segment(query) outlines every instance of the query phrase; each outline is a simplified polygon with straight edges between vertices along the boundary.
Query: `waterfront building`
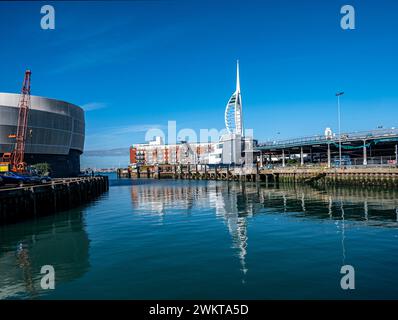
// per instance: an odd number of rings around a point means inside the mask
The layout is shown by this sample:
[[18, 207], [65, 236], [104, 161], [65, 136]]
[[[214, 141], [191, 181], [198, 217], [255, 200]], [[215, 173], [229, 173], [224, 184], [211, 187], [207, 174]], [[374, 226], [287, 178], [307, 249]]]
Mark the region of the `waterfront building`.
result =
[[215, 144], [213, 143], [196, 143], [182, 142], [178, 144], [166, 145], [161, 137], [156, 137], [154, 140], [144, 144], [135, 144], [130, 149], [130, 165], [146, 165], [169, 164], [173, 165], [176, 164], [205, 164], [209, 163], [209, 154], [214, 150]]
[[[50, 164], [52, 176], [74, 176], [80, 174], [80, 157], [83, 152], [85, 137], [85, 121], [84, 110], [78, 106], [67, 102], [38, 96], [31, 96], [31, 106], [29, 112], [27, 136], [26, 140], [25, 159], [28, 165], [33, 165], [39, 163], [46, 163]], [[20, 94], [0, 93], [0, 158], [3, 153], [11, 153], [15, 145], [15, 139], [8, 138], [17, 132], [17, 126], [19, 109], [18, 107]]]

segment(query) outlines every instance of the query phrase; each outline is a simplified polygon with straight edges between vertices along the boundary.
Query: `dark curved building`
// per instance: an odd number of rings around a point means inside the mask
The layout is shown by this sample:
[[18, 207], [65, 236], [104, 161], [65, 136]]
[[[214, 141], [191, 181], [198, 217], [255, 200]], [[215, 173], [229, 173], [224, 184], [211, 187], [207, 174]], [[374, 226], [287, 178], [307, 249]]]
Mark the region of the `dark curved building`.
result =
[[[52, 176], [56, 177], [75, 176], [80, 172], [80, 156], [83, 152], [85, 136], [85, 123], [84, 110], [78, 106], [62, 101], [36, 96], [31, 96], [31, 107], [29, 112], [28, 125], [28, 132], [26, 142], [26, 146], [25, 161], [30, 165], [38, 163], [49, 163], [51, 167]], [[15, 139], [7, 138], [11, 134], [15, 134], [16, 132], [18, 117], [18, 106], [20, 94], [0, 93], [0, 155], [6, 152], [12, 152], [15, 144]]]

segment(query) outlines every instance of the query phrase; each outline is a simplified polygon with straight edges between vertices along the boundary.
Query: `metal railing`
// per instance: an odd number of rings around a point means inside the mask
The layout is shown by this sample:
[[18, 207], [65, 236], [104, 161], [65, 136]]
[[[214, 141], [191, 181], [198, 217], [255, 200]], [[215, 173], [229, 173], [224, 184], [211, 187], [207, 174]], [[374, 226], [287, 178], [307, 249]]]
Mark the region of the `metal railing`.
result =
[[[344, 160], [341, 167], [351, 168], [352, 167], [363, 167], [361, 168], [368, 167], [394, 167], [392, 168], [398, 167], [397, 161], [395, 156], [381, 156], [377, 157], [368, 157], [365, 165], [363, 158], [351, 158], [348, 160]], [[327, 162], [316, 162], [312, 163], [306, 161], [302, 167], [298, 162], [295, 163], [286, 163], [284, 168], [302, 168], [323, 167], [327, 167]], [[282, 162], [281, 161], [277, 162], [268, 163], [263, 165], [262, 169], [267, 169], [282, 168]], [[338, 168], [339, 164], [333, 161], [332, 160], [331, 165], [332, 168]]]
[[96, 176], [92, 177], [85, 177], [63, 178], [58, 178], [52, 179], [52, 180], [45, 183], [40, 183], [36, 182], [30, 183], [24, 183], [20, 184], [16, 183], [11, 183], [0, 186], [0, 191], [6, 191], [20, 189], [26, 189], [39, 188], [64, 184], [75, 183], [88, 182], [94, 180], [102, 179], [105, 176]]
[[[276, 147], [274, 148], [287, 147], [298, 146], [303, 145], [325, 143], [332, 142], [336, 143], [340, 140], [338, 134], [334, 134], [333, 136], [329, 137], [322, 135], [315, 135], [313, 136], [296, 138], [284, 140], [267, 141], [262, 143], [258, 143], [258, 148], [269, 148]], [[341, 141], [343, 142], [357, 140], [372, 140], [384, 138], [398, 137], [398, 128], [392, 128], [390, 129], [382, 129], [367, 131], [361, 131], [346, 133], [341, 133]]]

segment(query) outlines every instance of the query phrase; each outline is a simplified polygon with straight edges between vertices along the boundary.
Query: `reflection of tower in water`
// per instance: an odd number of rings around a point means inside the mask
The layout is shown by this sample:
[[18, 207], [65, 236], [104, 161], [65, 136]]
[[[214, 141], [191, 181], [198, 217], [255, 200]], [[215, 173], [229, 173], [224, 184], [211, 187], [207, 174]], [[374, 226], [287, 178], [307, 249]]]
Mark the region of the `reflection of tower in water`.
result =
[[232, 248], [237, 249], [237, 254], [239, 258], [242, 272], [246, 274], [248, 270], [246, 265], [247, 245], [248, 241], [247, 230], [247, 217], [253, 215], [254, 204], [246, 198], [247, 187], [237, 184], [230, 184], [208, 183], [201, 185], [192, 182], [192, 184], [176, 185], [136, 185], [132, 187], [131, 194], [132, 203], [135, 210], [143, 214], [156, 215], [160, 215], [163, 222], [166, 213], [173, 213], [177, 209], [182, 210], [186, 210], [187, 214], [191, 213], [192, 208], [215, 208], [216, 216], [222, 218], [226, 225], [232, 239]]
[[243, 274], [246, 274], [248, 270], [246, 266], [247, 244], [248, 239], [247, 232], [247, 222], [246, 217], [237, 217], [231, 218], [230, 216], [226, 218], [229, 232], [233, 240], [234, 248], [238, 249], [238, 253]]
[[216, 193], [217, 199], [216, 214], [224, 219], [233, 242], [233, 248], [238, 250], [238, 254], [243, 275], [247, 275], [248, 269], [246, 263], [246, 259], [248, 243], [247, 226], [247, 217], [253, 215], [253, 206], [247, 202], [246, 195], [246, 190], [244, 185], [242, 185], [242, 190], [237, 189], [240, 185], [228, 185], [227, 189]]
[[[248, 218], [258, 211], [262, 214], [276, 214], [283, 213], [293, 218], [318, 220], [326, 219], [335, 224], [337, 229], [337, 239], [342, 262], [344, 264], [349, 261], [349, 254], [348, 238], [351, 225], [365, 224], [370, 227], [398, 226], [398, 199], [396, 191], [392, 190], [387, 193], [385, 191], [369, 190], [362, 188], [316, 188], [304, 185], [285, 185], [272, 188], [260, 186], [256, 184], [245, 184], [226, 182], [186, 182], [182, 183], [144, 185], [132, 187], [132, 199], [135, 212], [142, 214], [160, 214], [159, 208], [165, 208], [167, 213], [190, 213], [192, 207], [195, 211], [202, 208], [214, 210], [217, 216], [226, 226], [231, 238], [234, 255], [239, 258], [240, 267], [244, 275], [248, 272], [247, 260], [248, 248]], [[364, 214], [358, 215], [358, 211]]]

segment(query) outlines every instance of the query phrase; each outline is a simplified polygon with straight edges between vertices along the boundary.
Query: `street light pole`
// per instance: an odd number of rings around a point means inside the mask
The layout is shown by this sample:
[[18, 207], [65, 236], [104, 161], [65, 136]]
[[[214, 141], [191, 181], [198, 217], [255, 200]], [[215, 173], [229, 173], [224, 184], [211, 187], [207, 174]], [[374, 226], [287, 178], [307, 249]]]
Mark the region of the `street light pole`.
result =
[[337, 98], [338, 114], [338, 121], [339, 139], [339, 166], [341, 169], [342, 161], [342, 154], [341, 137], [341, 119], [340, 102], [340, 96], [341, 96], [345, 93], [343, 92], [338, 92], [340, 93], [336, 93]]
[[395, 148], [395, 165], [398, 166], [398, 146], [396, 143]]

